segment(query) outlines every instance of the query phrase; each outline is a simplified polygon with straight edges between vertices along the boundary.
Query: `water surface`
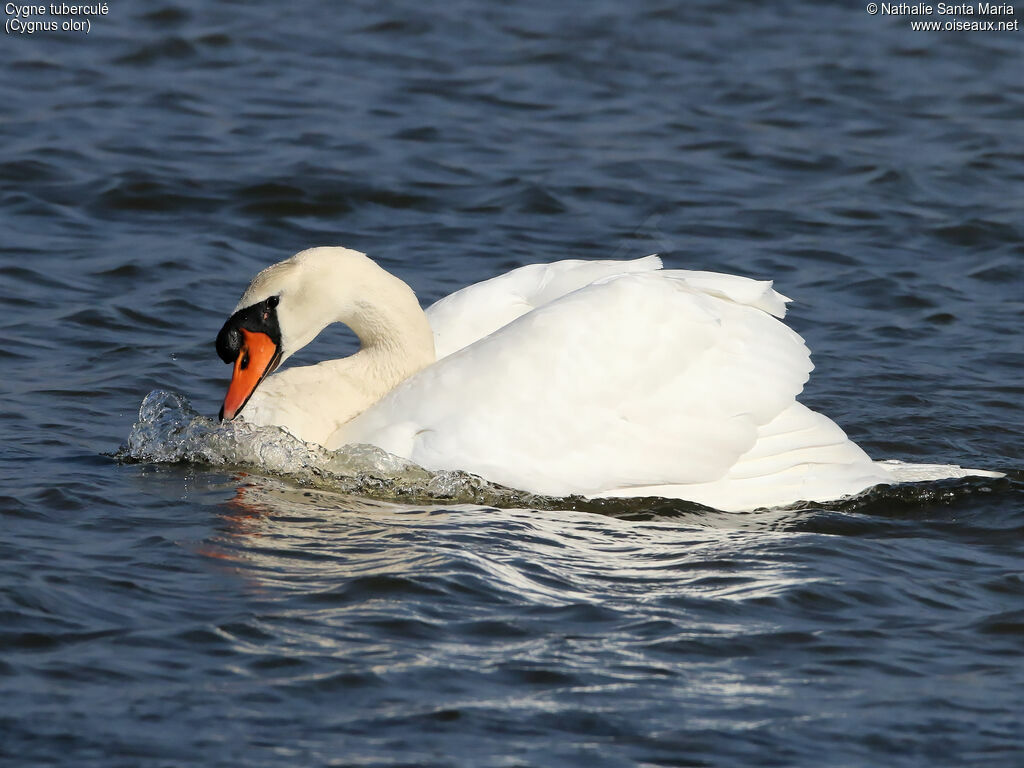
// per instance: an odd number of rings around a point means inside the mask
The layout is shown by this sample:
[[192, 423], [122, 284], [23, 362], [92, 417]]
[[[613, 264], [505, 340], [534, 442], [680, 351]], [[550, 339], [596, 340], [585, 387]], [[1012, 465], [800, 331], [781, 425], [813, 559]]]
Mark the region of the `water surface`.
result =
[[[1024, 289], [1021, 33], [911, 33], [906, 19], [805, 2], [742, 4], [727, 12], [716, 3], [451, 4], [174, 3], [117, 4], [85, 34], [5, 35], [0, 56], [0, 367], [0, 757], [5, 764], [91, 766], [1022, 765], [1024, 477], [1021, 456]], [[120, 464], [110, 457], [127, 438], [149, 391], [179, 393], [208, 418], [216, 413], [228, 373], [213, 351], [213, 337], [255, 271], [302, 248], [328, 243], [363, 249], [411, 284], [425, 305], [459, 287], [528, 262], [663, 254], [668, 265], [774, 278], [818, 364], [803, 400], [833, 417], [874, 457], [1001, 468], [1002, 482], [936, 485], [928, 494], [882, 493], [856, 504], [727, 515], [680, 503], [646, 502], [613, 509], [459, 497], [408, 498], [208, 460]], [[329, 331], [300, 360], [351, 350], [351, 336]]]

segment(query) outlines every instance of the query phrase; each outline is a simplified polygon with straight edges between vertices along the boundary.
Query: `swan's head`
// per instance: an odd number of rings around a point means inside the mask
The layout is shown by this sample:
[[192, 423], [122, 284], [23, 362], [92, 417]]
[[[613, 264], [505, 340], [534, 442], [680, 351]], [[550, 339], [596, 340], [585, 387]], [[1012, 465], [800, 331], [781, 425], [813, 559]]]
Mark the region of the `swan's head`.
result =
[[232, 378], [219, 415], [221, 419], [232, 419], [244, 406], [263, 379], [275, 370], [283, 359], [281, 330], [278, 313], [281, 298], [275, 294], [236, 311], [223, 326], [216, 339], [217, 353], [226, 363], [234, 363]]
[[346, 313], [359, 288], [358, 281], [344, 278], [356, 277], [372, 262], [363, 254], [345, 248], [325, 247], [309, 249], [263, 270], [255, 277], [217, 336], [216, 349], [221, 359], [234, 365], [232, 377], [220, 414], [221, 419], [232, 419], [240, 412], [263, 380], [285, 360], [315, 338], [324, 327]]

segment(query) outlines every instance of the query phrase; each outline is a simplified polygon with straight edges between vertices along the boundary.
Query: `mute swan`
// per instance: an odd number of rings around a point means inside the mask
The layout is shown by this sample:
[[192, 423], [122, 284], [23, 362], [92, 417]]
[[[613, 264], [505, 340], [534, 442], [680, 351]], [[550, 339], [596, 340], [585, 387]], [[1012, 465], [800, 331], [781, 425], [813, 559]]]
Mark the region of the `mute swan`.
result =
[[[282, 427], [299, 439], [332, 448], [366, 442], [432, 470], [460, 469], [520, 490], [554, 496], [581, 494], [590, 497], [658, 496], [685, 499], [729, 511], [839, 498], [884, 483], [990, 473], [953, 467], [874, 462], [831, 420], [796, 401], [813, 366], [802, 338], [781, 322], [788, 299], [773, 290], [772, 283], [715, 273], [663, 269], [657, 255], [631, 261], [568, 261], [527, 266], [456, 292], [423, 311], [410, 287], [362, 254], [336, 246], [308, 249], [257, 274], [216, 339], [218, 355], [235, 367], [220, 417]], [[362, 346], [353, 356], [270, 373], [334, 321], [350, 326]]]

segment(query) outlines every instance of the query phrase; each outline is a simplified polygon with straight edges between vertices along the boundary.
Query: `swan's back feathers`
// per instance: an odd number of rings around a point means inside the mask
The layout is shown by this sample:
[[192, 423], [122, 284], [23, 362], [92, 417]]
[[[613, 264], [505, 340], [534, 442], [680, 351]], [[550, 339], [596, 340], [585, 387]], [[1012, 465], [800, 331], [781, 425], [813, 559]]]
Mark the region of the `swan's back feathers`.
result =
[[[527, 313], [588, 285], [622, 275], [657, 271], [662, 269], [662, 259], [655, 254], [638, 259], [625, 261], [607, 260], [595, 261], [565, 260], [548, 264], [528, 265], [457, 291], [432, 305], [425, 311], [434, 333], [436, 355], [441, 359], [499, 329]], [[788, 298], [772, 290], [772, 281], [761, 281], [740, 276], [703, 271], [667, 270], [662, 275], [684, 280], [698, 291], [744, 305], [755, 307], [780, 318], [785, 316]]]
[[436, 356], [440, 359], [486, 336], [525, 314], [565, 295], [601, 279], [616, 275], [659, 270], [663, 264], [659, 256], [652, 256], [626, 261], [605, 260], [601, 261], [565, 260], [548, 264], [527, 265], [490, 279], [461, 289], [431, 305], [425, 312], [434, 332]]
[[[760, 431], [793, 404], [812, 367], [802, 338], [771, 315], [784, 311], [784, 300], [765, 283], [704, 273], [658, 271], [651, 270], [608, 276], [549, 301], [408, 379], [332, 438], [330, 447], [346, 442], [370, 442], [431, 469], [461, 468], [504, 484], [554, 495], [573, 493], [602, 495], [610, 489], [660, 485], [669, 477], [676, 485], [719, 481], [756, 445]], [[569, 277], [571, 266], [561, 275], [533, 280], [535, 300], [560, 276]]]

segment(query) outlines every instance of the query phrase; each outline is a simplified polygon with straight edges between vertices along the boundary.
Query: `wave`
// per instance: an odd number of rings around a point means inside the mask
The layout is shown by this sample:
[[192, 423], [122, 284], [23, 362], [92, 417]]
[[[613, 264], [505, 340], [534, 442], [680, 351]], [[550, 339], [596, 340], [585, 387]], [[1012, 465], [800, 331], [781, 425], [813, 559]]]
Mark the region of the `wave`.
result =
[[301, 483], [343, 493], [407, 501], [448, 502], [513, 507], [548, 507], [553, 500], [506, 488], [461, 471], [428, 471], [410, 461], [369, 445], [351, 445], [332, 451], [318, 445], [301, 441], [282, 429], [270, 426], [258, 426], [239, 420], [218, 422], [197, 412], [186, 397], [177, 393], [154, 389], [142, 400], [138, 416], [127, 439], [113, 456], [124, 463], [181, 463], [257, 471], [286, 477]]
[[[548, 497], [507, 488], [463, 471], [429, 471], [410, 461], [369, 445], [349, 445], [333, 451], [298, 439], [278, 427], [258, 426], [239, 420], [219, 422], [197, 413], [185, 395], [156, 389], [144, 398], [129, 436], [112, 457], [124, 463], [193, 464], [279, 476], [303, 485], [345, 494], [406, 503], [483, 505], [502, 508], [588, 511], [620, 517], [680, 516], [690, 514], [741, 519], [750, 513], [724, 513], [696, 503], [676, 499], [648, 498], [587, 499], [583, 497]], [[910, 508], [952, 501], [963, 496], [992, 490], [992, 478], [963, 477], [934, 482], [913, 482], [876, 487], [850, 498], [828, 503], [800, 503], [779, 509], [788, 514], [824, 509], [898, 516]]]

